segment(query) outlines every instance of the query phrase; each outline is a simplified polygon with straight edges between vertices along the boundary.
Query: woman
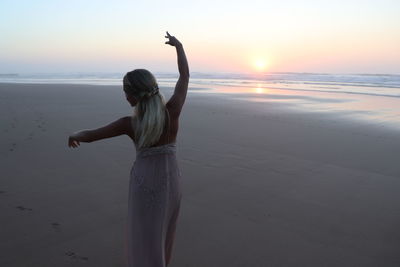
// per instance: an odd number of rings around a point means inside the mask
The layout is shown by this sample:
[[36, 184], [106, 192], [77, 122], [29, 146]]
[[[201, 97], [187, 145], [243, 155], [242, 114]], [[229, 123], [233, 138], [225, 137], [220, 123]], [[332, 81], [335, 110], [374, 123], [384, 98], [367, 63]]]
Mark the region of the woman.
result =
[[180, 172], [177, 164], [176, 151], [176, 141], [179, 118], [186, 97], [189, 79], [189, 68], [182, 44], [167, 32], [168, 41], [164, 43], [176, 47], [178, 62], [179, 78], [172, 96], [166, 104], [163, 96], [160, 92], [155, 78], [149, 71], [142, 69], [137, 69], [127, 73], [123, 80], [123, 87], [127, 101], [135, 108], [133, 116], [123, 117], [99, 129], [78, 131], [69, 136], [69, 147], [77, 147], [82, 142], [91, 142], [124, 134], [128, 135], [134, 141], [136, 152], [136, 159], [131, 169], [129, 191], [127, 236], [128, 246], [128, 266], [133, 267], [159, 267], [168, 265], [170, 261], [175, 235], [176, 224], [179, 212], [182, 194], [180, 187]]

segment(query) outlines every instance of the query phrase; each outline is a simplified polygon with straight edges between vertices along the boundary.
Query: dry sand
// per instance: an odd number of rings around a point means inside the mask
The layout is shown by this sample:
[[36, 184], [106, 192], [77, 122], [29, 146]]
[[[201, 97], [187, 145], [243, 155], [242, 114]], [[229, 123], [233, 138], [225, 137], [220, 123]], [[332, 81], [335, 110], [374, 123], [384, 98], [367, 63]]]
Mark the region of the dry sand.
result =
[[[286, 103], [254, 103], [243, 100], [235, 100], [226, 95], [196, 94], [190, 91], [181, 118], [178, 140], [178, 156], [183, 180], [183, 199], [171, 267], [275, 266], [400, 266], [400, 168], [399, 164], [400, 142], [399, 132], [377, 125], [348, 120], [345, 115], [330, 113], [295, 112], [286, 108]], [[0, 267], [125, 266], [125, 228], [126, 224], [129, 172], [135, 158], [134, 147], [127, 135], [88, 144], [82, 143], [78, 149], [67, 148], [67, 136], [75, 130], [100, 127], [120, 117], [131, 114], [131, 108], [125, 100], [122, 88], [110, 86], [0, 84], [0, 160], [1, 168], [0, 191]], [[164, 94], [169, 97], [172, 89], [164, 89]]]

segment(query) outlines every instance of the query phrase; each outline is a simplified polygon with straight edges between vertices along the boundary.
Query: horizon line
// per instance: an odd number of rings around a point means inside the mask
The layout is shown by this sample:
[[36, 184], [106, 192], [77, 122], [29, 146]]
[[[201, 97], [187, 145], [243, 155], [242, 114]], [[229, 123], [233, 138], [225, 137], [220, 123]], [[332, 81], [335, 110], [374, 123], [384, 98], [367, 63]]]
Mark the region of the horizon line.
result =
[[[361, 73], [351, 72], [346, 73], [342, 72], [310, 72], [298, 71], [300, 72], [292, 71], [281, 71], [259, 72], [249, 72], [215, 71], [208, 72], [202, 71], [191, 71], [190, 74], [203, 74], [208, 75], [223, 74], [228, 75], [226, 74], [242, 75], [257, 76], [271, 74], [303, 74], [308, 75], [306, 74], [321, 75], [342, 75], [379, 76], [399, 76], [400, 72], [398, 73], [371, 73], [359, 72]], [[75, 71], [53, 72], [48, 72], [45, 71], [41, 72], [7, 72], [1, 73], [0, 71], [0, 76], [14, 76], [25, 75], [29, 74], [32, 75], [55, 74], [115, 74], [124, 73], [127, 71]], [[158, 74], [179, 74], [178, 71], [173, 72], [169, 71], [153, 71], [153, 73]]]

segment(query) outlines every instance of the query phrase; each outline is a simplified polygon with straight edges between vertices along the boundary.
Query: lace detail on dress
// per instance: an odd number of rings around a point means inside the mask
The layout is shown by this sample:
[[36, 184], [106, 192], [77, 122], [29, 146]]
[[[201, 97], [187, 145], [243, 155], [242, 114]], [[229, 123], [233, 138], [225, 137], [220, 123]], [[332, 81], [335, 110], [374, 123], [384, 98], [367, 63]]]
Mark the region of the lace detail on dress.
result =
[[167, 144], [159, 146], [154, 147], [144, 148], [137, 150], [137, 152], [136, 156], [139, 157], [144, 157], [152, 155], [160, 154], [164, 154], [175, 153], [176, 151], [176, 144], [175, 142], [173, 143]]

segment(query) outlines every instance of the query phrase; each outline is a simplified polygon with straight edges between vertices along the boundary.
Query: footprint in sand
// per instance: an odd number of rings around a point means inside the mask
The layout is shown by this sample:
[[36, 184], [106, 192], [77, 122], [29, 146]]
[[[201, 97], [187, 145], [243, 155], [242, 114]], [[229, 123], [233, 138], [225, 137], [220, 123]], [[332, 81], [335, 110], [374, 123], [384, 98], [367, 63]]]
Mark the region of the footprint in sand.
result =
[[36, 120], [34, 120], [38, 123], [37, 127], [40, 129], [42, 130], [40, 131], [46, 131], [45, 126], [44, 128], [45, 122], [41, 117], [40, 119]]
[[32, 211], [34, 209], [24, 207], [22, 206], [17, 206], [16, 208], [23, 211], [26, 210]]
[[34, 136], [33, 132], [31, 132], [25, 140], [32, 140], [33, 136]]
[[51, 224], [54, 230], [58, 232], [61, 231], [60, 226], [60, 224], [56, 222], [55, 222], [51, 223]]
[[10, 149], [8, 150], [10, 151], [14, 151], [15, 147], [16, 147], [16, 143], [12, 143], [12, 145]]
[[38, 128], [43, 132], [47, 130], [41, 125], [38, 125]]
[[17, 121], [16, 117], [15, 119], [14, 117], [13, 120], [11, 123], [12, 128], [15, 128]]
[[88, 261], [88, 257], [80, 256], [74, 253], [74, 252], [69, 251], [64, 254], [68, 256], [72, 259], [74, 259]]

